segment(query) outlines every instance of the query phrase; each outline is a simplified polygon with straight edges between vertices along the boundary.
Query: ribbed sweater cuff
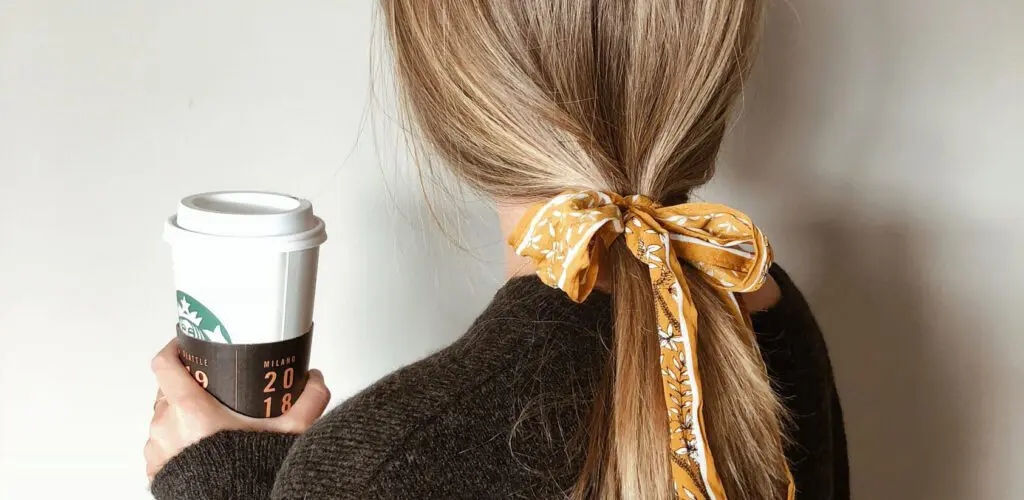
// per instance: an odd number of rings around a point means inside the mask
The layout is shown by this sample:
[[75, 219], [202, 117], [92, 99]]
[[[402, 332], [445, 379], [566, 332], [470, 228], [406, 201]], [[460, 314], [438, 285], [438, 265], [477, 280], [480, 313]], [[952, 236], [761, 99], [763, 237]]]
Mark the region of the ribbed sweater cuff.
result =
[[269, 499], [276, 474], [297, 435], [262, 432], [236, 431], [224, 431], [204, 439], [186, 448], [166, 464], [156, 476], [150, 489], [156, 499], [206, 500], [245, 499]]

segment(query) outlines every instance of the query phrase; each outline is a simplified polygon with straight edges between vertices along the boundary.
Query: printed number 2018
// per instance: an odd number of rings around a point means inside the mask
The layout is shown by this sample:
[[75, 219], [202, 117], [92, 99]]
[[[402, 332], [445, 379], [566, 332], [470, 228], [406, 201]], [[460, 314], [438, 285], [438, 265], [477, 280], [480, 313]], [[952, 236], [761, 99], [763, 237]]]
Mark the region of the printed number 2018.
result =
[[[275, 384], [277, 380], [277, 372], [272, 370], [265, 373], [264, 379], [268, 381], [263, 391], [265, 393], [272, 393], [276, 391]], [[282, 378], [282, 388], [286, 390], [291, 388], [294, 382], [294, 368], [287, 368], [284, 372]], [[292, 401], [292, 396], [289, 392], [282, 397], [281, 412], [282, 414], [286, 413], [291, 407]], [[266, 413], [265, 416], [269, 418], [271, 416], [272, 404], [272, 397], [269, 396], [264, 399]]]

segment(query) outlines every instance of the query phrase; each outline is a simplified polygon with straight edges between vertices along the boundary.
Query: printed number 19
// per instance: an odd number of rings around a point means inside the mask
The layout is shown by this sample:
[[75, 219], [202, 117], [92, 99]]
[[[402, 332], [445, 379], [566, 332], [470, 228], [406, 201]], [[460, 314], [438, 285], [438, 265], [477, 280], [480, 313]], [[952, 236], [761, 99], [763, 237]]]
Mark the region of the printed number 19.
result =
[[[272, 370], [265, 373], [264, 379], [268, 381], [263, 391], [265, 393], [271, 393], [276, 391], [275, 383], [277, 379], [277, 372]], [[291, 388], [294, 382], [294, 368], [287, 368], [284, 372], [282, 378], [282, 388], [286, 390]], [[291, 408], [292, 402], [292, 393], [287, 393], [282, 397], [281, 414], [285, 413]], [[271, 415], [272, 405], [272, 395], [264, 399], [265, 407], [265, 415], [268, 419]]]

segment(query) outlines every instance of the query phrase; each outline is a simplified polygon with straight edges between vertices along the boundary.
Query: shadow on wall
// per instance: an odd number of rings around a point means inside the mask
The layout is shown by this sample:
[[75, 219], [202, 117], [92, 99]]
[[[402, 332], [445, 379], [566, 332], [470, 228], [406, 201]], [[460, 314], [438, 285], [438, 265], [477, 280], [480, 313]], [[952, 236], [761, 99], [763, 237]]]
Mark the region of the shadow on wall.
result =
[[[885, 200], [886, 206], [865, 206], [865, 182], [858, 183], [858, 175], [887, 129], [876, 121], [882, 104], [893, 100], [900, 86], [891, 85], [893, 61], [884, 60], [898, 28], [885, 25], [883, 12], [858, 2], [819, 2], [793, 0], [771, 4], [759, 68], [755, 72], [741, 120], [735, 130], [728, 169], [741, 174], [743, 187], [766, 199], [765, 206], [781, 207], [777, 217], [787, 221], [785, 238], [810, 245], [779, 259], [800, 280], [827, 337], [845, 414], [851, 466], [851, 483], [854, 499], [971, 498], [969, 470], [958, 465], [958, 458], [969, 445], [967, 424], [942, 395], [952, 392], [951, 366], [924, 354], [935, 350], [923, 317], [928, 284], [914, 260], [926, 249], [925, 228], [917, 226], [900, 199]], [[794, 261], [800, 255], [818, 257]]]
[[808, 289], [828, 337], [845, 413], [850, 452], [854, 498], [897, 499], [920, 498], [940, 499], [969, 498], [967, 478], [957, 473], [967, 469], [955, 467], [956, 457], [969, 446], [967, 424], [942, 395], [954, 382], [949, 364], [938, 364], [926, 353], [933, 350], [922, 311], [922, 273], [916, 268], [913, 255], [920, 253], [923, 242], [913, 227], [898, 219], [870, 225], [851, 219], [839, 217], [805, 227], [833, 263], [813, 271], [821, 278]]

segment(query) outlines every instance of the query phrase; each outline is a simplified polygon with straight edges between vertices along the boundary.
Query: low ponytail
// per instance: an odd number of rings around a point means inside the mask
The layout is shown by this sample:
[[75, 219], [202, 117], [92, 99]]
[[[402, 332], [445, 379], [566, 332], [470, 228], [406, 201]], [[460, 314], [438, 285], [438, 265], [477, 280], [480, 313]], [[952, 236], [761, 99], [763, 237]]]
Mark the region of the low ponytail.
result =
[[619, 239], [609, 248], [608, 263], [610, 271], [615, 334], [607, 373], [600, 387], [591, 417], [587, 461], [578, 479], [573, 500], [620, 498], [619, 491], [634, 498], [665, 500], [674, 498], [670, 483], [666, 409], [664, 405], [658, 363], [658, 341], [655, 333], [654, 300], [648, 270]]
[[[661, 393], [661, 379], [658, 370], [658, 345], [653, 313], [654, 303], [648, 271], [619, 240], [610, 248], [611, 288], [614, 306], [615, 337], [607, 375], [600, 387], [591, 416], [587, 459], [572, 496], [573, 500], [627, 498], [674, 499], [669, 479], [669, 460], [665, 408]], [[724, 485], [731, 498], [750, 499], [785, 499], [788, 478], [785, 473], [787, 465], [782, 451], [787, 414], [772, 391], [751, 331], [731, 313], [716, 292], [699, 271], [686, 267], [687, 282], [699, 312], [698, 354], [702, 360], [702, 375], [706, 389], [704, 404], [709, 440], [715, 448]], [[766, 443], [764, 447], [750, 446], [750, 443]]]
[[[515, 202], [540, 202], [572, 189], [643, 195], [655, 201], [678, 203], [711, 177], [731, 110], [753, 59], [761, 15], [761, 0], [632, 0], [513, 2], [494, 0], [380, 0], [391, 43], [402, 103], [428, 157], [436, 156], [465, 183], [497, 199]], [[648, 268], [619, 239], [609, 245], [605, 256], [614, 304], [615, 341], [608, 369], [587, 424], [587, 451], [572, 496], [577, 499], [673, 499], [667, 412], [661, 386], [654, 293]], [[771, 387], [750, 328], [738, 318], [700, 270], [681, 264], [697, 313], [697, 352], [701, 361], [705, 429], [724, 491], [730, 499], [786, 499], [789, 472], [782, 449], [785, 413]]]

